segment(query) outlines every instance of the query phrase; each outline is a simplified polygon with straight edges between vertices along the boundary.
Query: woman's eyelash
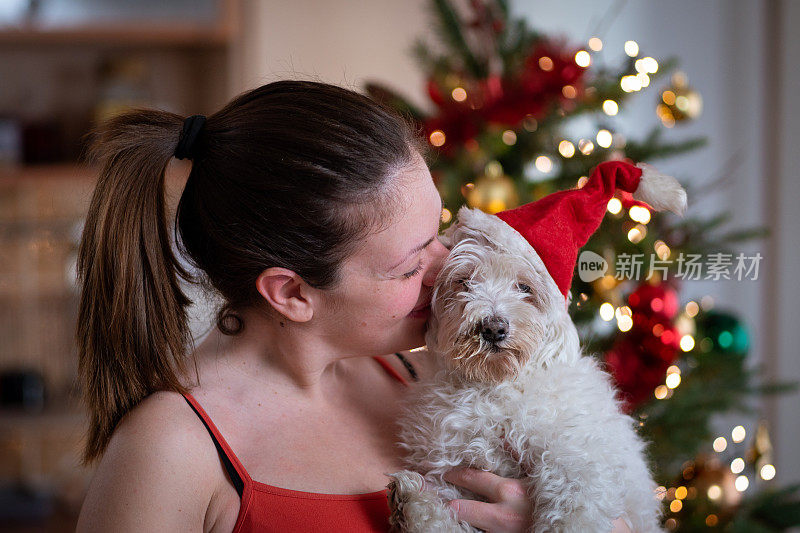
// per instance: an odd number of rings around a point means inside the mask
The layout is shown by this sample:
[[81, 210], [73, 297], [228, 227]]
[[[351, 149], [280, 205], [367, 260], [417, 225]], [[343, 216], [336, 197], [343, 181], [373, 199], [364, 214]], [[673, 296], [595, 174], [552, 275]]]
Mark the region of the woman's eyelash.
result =
[[408, 279], [414, 276], [420, 272], [423, 266], [422, 262], [421, 261], [418, 266], [413, 270], [407, 273], [403, 274], [404, 279]]

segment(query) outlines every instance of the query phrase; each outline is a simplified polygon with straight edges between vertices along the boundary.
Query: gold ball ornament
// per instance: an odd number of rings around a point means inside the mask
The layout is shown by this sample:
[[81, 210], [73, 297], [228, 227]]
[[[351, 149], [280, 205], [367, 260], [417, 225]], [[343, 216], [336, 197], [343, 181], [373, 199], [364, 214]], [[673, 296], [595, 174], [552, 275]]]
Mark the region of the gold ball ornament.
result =
[[662, 90], [660, 96], [660, 100], [656, 109], [656, 113], [666, 127], [672, 127], [677, 123], [695, 119], [702, 113], [702, 97], [697, 91], [688, 85], [686, 75], [681, 72], [677, 72], [672, 76], [671, 85]]
[[476, 179], [473, 186], [464, 188], [463, 192], [468, 205], [474, 208], [478, 208], [487, 213], [492, 214], [518, 206], [519, 198], [514, 181], [503, 173], [502, 168], [498, 162], [494, 161], [487, 164], [483, 175]]
[[735, 507], [742, 501], [743, 495], [736, 487], [736, 476], [731, 470], [728, 462], [723, 463], [718, 457], [699, 456], [695, 461], [692, 484], [700, 494], [704, 494], [707, 498], [723, 509], [729, 509]]

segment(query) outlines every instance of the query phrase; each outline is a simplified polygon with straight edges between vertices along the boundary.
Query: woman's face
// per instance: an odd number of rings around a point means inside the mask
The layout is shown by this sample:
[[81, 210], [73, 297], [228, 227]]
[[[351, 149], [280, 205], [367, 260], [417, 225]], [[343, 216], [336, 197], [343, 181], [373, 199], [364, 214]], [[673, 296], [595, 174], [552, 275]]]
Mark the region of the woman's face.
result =
[[340, 347], [341, 352], [353, 355], [374, 355], [391, 353], [424, 345], [424, 341], [433, 283], [449, 250], [437, 239], [442, 208], [441, 199], [423, 159], [419, 156], [416, 164], [406, 169], [399, 176], [399, 195], [395, 204], [401, 208], [385, 229], [371, 234], [365, 238], [361, 247], [342, 264], [340, 284], [329, 292], [324, 312], [328, 341]]

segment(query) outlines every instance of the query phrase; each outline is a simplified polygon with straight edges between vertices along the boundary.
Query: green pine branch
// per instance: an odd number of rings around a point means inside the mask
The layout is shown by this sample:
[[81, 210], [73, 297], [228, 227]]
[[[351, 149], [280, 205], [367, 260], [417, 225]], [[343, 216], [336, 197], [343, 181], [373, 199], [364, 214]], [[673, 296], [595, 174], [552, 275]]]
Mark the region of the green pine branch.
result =
[[442, 42], [449, 47], [453, 55], [461, 59], [466, 70], [474, 77], [478, 79], [485, 78], [488, 73], [486, 65], [481, 63], [470, 48], [462, 31], [463, 26], [456, 13], [451, 6], [448, 0], [433, 0], [431, 4]]

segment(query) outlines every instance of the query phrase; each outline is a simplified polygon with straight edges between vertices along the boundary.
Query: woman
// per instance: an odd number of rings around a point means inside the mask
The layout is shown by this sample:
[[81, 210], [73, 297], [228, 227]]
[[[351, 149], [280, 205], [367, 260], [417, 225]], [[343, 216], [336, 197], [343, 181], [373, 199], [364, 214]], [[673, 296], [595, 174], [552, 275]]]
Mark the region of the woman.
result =
[[[89, 211], [78, 256], [82, 289], [78, 333], [81, 378], [91, 421], [83, 462], [100, 460], [77, 525], [79, 531], [378, 531], [387, 529], [386, 474], [401, 469], [400, 452], [394, 445], [398, 401], [413, 384], [411, 372], [427, 373], [426, 352], [405, 352], [423, 344], [432, 284], [447, 252], [437, 238], [442, 203], [422, 157], [425, 146], [402, 119], [360, 94], [327, 84], [281, 80], [242, 94], [209, 119], [142, 110], [113, 118], [99, 133], [93, 149], [102, 169]], [[164, 173], [173, 156], [192, 160], [192, 168], [177, 207], [175, 230], [180, 249], [201, 275], [199, 281], [224, 299], [215, 330], [193, 348], [186, 320], [187, 298], [180, 292], [178, 276], [191, 279], [173, 256], [166, 221]], [[463, 500], [452, 502], [459, 517], [487, 531], [524, 531], [529, 508], [521, 482], [472, 469], [452, 470], [451, 481], [488, 497], [491, 503]]]

